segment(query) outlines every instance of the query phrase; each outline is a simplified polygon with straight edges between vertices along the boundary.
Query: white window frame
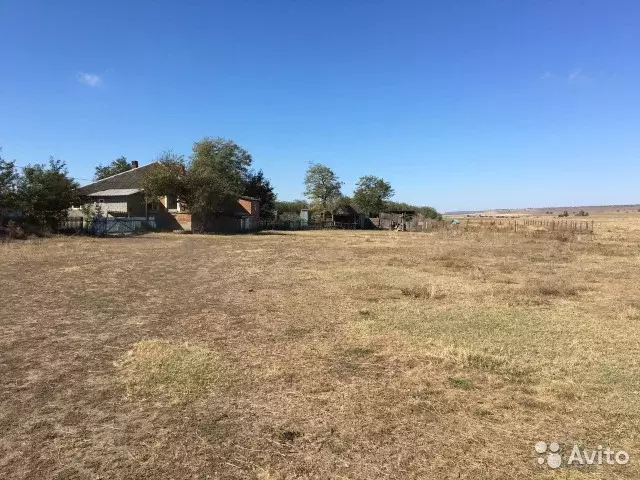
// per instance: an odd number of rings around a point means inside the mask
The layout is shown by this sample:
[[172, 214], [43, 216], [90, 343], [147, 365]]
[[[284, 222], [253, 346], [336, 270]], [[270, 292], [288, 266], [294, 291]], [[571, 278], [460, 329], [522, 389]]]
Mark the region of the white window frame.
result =
[[176, 208], [174, 209], [170, 209], [168, 205], [168, 197], [169, 196], [165, 195], [165, 208], [170, 212], [182, 212], [182, 207], [176, 195]]

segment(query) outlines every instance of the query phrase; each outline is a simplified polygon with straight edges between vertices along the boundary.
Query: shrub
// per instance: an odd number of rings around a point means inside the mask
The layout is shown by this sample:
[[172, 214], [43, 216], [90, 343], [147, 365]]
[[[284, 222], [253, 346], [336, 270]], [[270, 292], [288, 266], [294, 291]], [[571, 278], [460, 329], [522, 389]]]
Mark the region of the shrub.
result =
[[14, 220], [10, 220], [7, 225], [7, 229], [6, 230], [8, 234], [9, 239], [26, 239], [26, 234], [24, 230], [21, 225], [17, 224]]

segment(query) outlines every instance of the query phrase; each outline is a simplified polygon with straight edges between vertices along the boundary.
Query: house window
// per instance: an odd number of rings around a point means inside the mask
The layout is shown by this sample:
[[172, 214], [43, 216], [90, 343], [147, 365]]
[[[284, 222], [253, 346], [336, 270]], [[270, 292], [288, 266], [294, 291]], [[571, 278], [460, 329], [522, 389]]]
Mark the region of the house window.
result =
[[167, 210], [178, 210], [178, 204], [177, 197], [174, 195], [169, 195], [165, 197], [166, 206]]
[[156, 202], [149, 202], [151, 203], [147, 203], [147, 211], [150, 212], [158, 212], [159, 208], [159, 204]]

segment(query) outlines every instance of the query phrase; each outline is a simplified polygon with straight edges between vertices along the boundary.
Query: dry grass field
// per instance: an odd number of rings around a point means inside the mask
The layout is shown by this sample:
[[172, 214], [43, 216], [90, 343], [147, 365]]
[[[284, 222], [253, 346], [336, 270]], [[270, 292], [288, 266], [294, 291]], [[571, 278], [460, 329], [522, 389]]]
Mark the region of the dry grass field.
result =
[[[0, 245], [0, 478], [13, 479], [525, 479], [640, 479], [640, 213], [594, 215], [596, 236], [576, 238], [531, 233], [424, 233], [341, 231], [298, 232], [239, 236], [150, 235], [102, 239], [62, 237]], [[534, 443], [541, 440], [595, 448], [601, 445], [630, 452], [630, 464], [551, 469], [537, 465]]]

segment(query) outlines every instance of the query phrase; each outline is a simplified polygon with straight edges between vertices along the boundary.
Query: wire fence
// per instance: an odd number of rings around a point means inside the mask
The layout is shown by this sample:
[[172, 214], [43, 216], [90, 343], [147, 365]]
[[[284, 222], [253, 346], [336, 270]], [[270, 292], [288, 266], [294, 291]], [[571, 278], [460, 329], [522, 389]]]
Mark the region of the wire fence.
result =
[[594, 234], [595, 221], [562, 220], [558, 219], [519, 219], [513, 218], [509, 219], [485, 218], [467, 218], [463, 219], [434, 220], [430, 219], [422, 222], [406, 223], [404, 230], [413, 231], [434, 231], [443, 230], [466, 231], [525, 232], [564, 232], [582, 234]]

